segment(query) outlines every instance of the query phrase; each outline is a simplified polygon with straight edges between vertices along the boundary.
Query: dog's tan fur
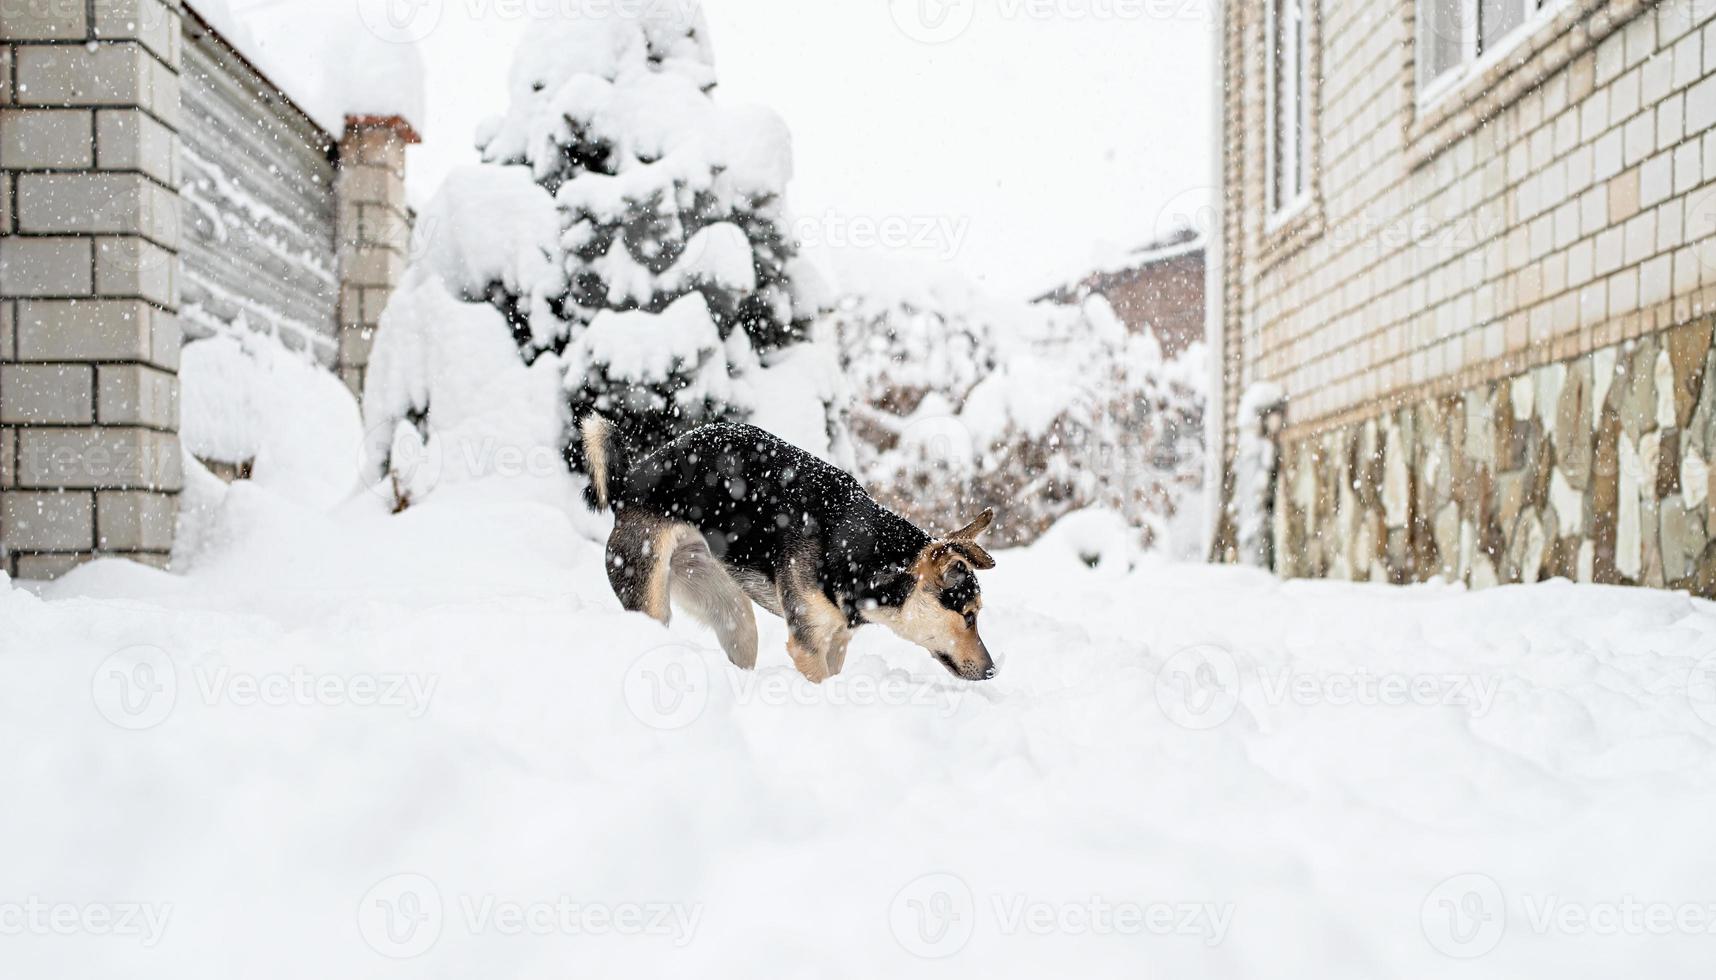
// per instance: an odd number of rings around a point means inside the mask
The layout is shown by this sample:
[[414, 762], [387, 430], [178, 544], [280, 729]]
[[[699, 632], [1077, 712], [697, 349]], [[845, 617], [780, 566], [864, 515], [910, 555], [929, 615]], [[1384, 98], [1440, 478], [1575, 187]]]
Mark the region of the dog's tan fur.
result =
[[795, 665], [806, 678], [816, 684], [838, 672], [843, 663], [851, 632], [846, 618], [818, 587], [804, 558], [794, 558], [777, 584], [780, 607], [788, 625], [788, 649]]
[[[866, 613], [866, 619], [886, 627], [903, 638], [931, 650], [946, 650], [956, 666], [966, 670], [989, 659], [975, 627], [967, 625], [965, 614], [976, 615], [983, 605], [980, 594], [960, 610], [947, 609], [938, 599], [939, 587], [957, 563], [962, 561], [979, 568], [993, 567], [993, 559], [981, 548], [964, 540], [957, 541], [951, 535], [926, 547], [912, 567], [917, 584], [904, 604], [897, 608], [879, 608]], [[982, 527], [972, 532], [969, 527], [954, 534], [980, 532]]]
[[599, 509], [610, 508], [610, 468], [607, 448], [612, 435], [612, 427], [608, 420], [600, 415], [593, 414], [585, 418], [581, 426], [581, 437], [591, 480], [591, 486]]

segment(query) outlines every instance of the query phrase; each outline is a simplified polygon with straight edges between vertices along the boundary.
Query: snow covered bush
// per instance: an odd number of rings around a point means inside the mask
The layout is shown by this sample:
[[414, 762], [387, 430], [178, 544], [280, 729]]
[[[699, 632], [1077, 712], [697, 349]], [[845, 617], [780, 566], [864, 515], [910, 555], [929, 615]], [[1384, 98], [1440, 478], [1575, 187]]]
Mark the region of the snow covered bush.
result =
[[1000, 510], [996, 540], [1012, 545], [1033, 540], [1064, 514], [1098, 505], [1122, 516], [1143, 545], [1194, 558], [1201, 537], [1198, 492], [1202, 478], [1203, 348], [1198, 344], [1177, 360], [1165, 360], [1153, 336], [1129, 333], [1100, 296], [1078, 306], [1008, 303], [989, 298], [957, 279], [927, 280], [899, 269], [851, 263], [841, 269], [847, 295], [819, 326], [840, 348], [843, 363], [861, 397], [852, 414], [861, 477], [885, 502], [928, 527], [941, 526], [950, 515], [992, 504]]
[[[790, 136], [781, 120], [767, 109], [730, 107], [712, 99], [715, 77], [705, 23], [694, 3], [538, 23], [517, 54], [510, 81], [511, 105], [477, 135], [484, 164], [453, 175], [419, 220], [414, 260], [400, 294], [383, 317], [364, 400], [377, 459], [390, 459], [407, 423], [423, 447], [467, 423], [483, 407], [462, 400], [477, 389], [510, 394], [511, 408], [534, 415], [525, 438], [546, 438], [576, 466], [579, 452], [567, 423], [594, 409], [607, 415], [635, 447], [646, 450], [708, 420], [750, 420], [836, 462], [849, 459], [843, 434], [844, 386], [833, 354], [805, 349], [824, 291], [787, 236], [782, 197], [792, 173]], [[539, 403], [537, 371], [559, 378], [553, 406]], [[511, 365], [491, 358], [496, 336], [512, 346]], [[449, 350], [476, 344], [485, 354], [469, 362]]]
[[1276, 481], [1278, 469], [1278, 438], [1286, 407], [1284, 392], [1277, 383], [1256, 381], [1242, 392], [1237, 417], [1237, 450], [1233, 466], [1233, 488], [1230, 517], [1235, 529], [1238, 557], [1241, 563], [1266, 568], [1274, 568], [1273, 541]]

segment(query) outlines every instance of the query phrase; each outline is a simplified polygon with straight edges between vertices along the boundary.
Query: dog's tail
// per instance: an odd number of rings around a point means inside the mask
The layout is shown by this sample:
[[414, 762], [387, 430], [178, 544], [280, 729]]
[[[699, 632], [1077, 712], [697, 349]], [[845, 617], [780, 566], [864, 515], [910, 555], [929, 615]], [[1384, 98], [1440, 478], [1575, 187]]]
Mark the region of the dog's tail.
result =
[[605, 510], [612, 506], [617, 490], [623, 487], [629, 462], [629, 458], [611, 423], [599, 414], [591, 413], [582, 420], [580, 429], [586, 464], [590, 480], [589, 494], [596, 509]]

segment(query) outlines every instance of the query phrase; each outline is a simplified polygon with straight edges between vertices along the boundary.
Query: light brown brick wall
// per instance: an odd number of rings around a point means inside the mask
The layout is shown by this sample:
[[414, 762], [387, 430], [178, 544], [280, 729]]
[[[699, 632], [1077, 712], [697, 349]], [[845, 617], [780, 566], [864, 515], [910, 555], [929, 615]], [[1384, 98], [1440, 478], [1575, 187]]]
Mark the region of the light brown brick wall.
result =
[[382, 311], [404, 272], [412, 225], [405, 197], [405, 146], [417, 138], [408, 125], [396, 118], [350, 120], [340, 146], [340, 166], [337, 188], [339, 214], [338, 239], [341, 283], [337, 364], [340, 375], [354, 393], [361, 397], [370, 351]]
[[1299, 432], [1385, 398], [1437, 387], [1456, 390], [1488, 371], [1492, 376], [1580, 353], [1677, 320], [1674, 301], [1700, 299], [1716, 275], [1716, 5], [1675, 2], [1652, 6], [1576, 2], [1523, 53], [1542, 50], [1528, 68], [1492, 74], [1422, 111], [1415, 103], [1411, 4], [1370, 1], [1320, 5], [1318, 192], [1314, 230], [1296, 237], [1274, 235], [1266, 225], [1263, 188], [1264, 120], [1261, 12], [1252, 11], [1239, 26], [1245, 47], [1237, 123], [1242, 180], [1225, 188], [1241, 251], [1237, 316], [1245, 378], [1279, 380], [1291, 397], [1290, 426]]
[[[1301, 218], [1276, 228], [1264, 209], [1265, 117], [1262, 4], [1232, 5], [1225, 16], [1229, 55], [1224, 178], [1227, 365], [1230, 401], [1256, 380], [1279, 381], [1288, 398], [1283, 499], [1297, 501], [1276, 542], [1285, 570], [1295, 574], [1376, 575], [1401, 580], [1441, 573], [1488, 582], [1578, 570], [1580, 548], [1596, 549], [1584, 572], [1607, 581], [1674, 582], [1675, 566], [1650, 572], [1651, 540], [1704, 545], [1703, 498], [1664, 479], [1642, 495], [1643, 524], [1618, 571], [1605, 575], [1602, 555], [1615, 548], [1615, 501], [1601, 482], [1555, 514], [1539, 486], [1618, 426], [1638, 445], [1649, 435], [1679, 455], [1662, 454], [1664, 472], [1683, 460], [1698, 473], [1711, 451], [1699, 416], [1665, 424], [1633, 400], [1598, 406], [1565, 446], [1552, 446], [1531, 417], [1513, 430], [1532, 456], [1499, 458], [1466, 445], [1456, 488], [1420, 498], [1417, 490], [1447, 476], [1448, 456], [1419, 414], [1448, 396], [1472, 406], [1471, 432], [1488, 431], [1497, 384], [1528, 391], [1541, 368], [1572, 373], [1628, 359], [1640, 344], [1656, 355], [1689, 328], [1708, 345], [1708, 313], [1716, 307], [1716, 6], [1702, 1], [1570, 0], [1501, 63], [1439, 100], [1420, 105], [1414, 77], [1414, 7], [1405, 1], [1316, 4], [1315, 201]], [[1398, 456], [1413, 505], [1393, 514], [1397, 542], [1349, 517], [1342, 476]], [[1425, 559], [1432, 523], [1477, 529], [1478, 558], [1452, 563]], [[1504, 553], [1543, 538], [1546, 515], [1567, 520], [1566, 561], [1503, 561]], [[1674, 369], [1697, 390], [1706, 352], [1685, 351]], [[1537, 489], [1512, 499], [1491, 490], [1509, 480]], [[1374, 444], [1380, 427], [1399, 427], [1395, 448]], [[1329, 554], [1373, 554], [1377, 563], [1330, 559]]]

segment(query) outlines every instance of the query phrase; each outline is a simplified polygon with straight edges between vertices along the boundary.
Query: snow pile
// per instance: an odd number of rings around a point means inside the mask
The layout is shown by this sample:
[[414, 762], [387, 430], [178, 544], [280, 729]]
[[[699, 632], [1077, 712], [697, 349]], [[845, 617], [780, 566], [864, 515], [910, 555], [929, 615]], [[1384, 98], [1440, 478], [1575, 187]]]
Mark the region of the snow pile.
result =
[[[792, 175], [791, 135], [772, 111], [715, 103], [712, 55], [700, 8], [689, 3], [612, 9], [599, 16], [550, 19], [534, 26], [514, 60], [507, 112], [478, 133], [484, 165], [453, 174], [418, 224], [414, 261], [382, 327], [364, 397], [372, 444], [388, 464], [460, 441], [469, 415], [459, 396], [436, 395], [437, 388], [507, 391], [513, 412], [527, 411], [530, 452], [553, 451], [579, 466], [582, 452], [567, 423], [595, 410], [605, 413], [632, 447], [646, 451], [708, 420], [755, 421], [827, 460], [851, 461], [844, 430], [845, 390], [831, 351], [816, 351], [808, 333], [827, 293], [786, 235], [785, 188]], [[560, 378], [559, 399], [543, 399], [537, 378]], [[469, 359], [456, 348], [480, 334], [484, 356]], [[499, 337], [511, 340], [513, 365], [503, 365]]]
[[1096, 569], [1110, 575], [1128, 573], [1138, 564], [1142, 551], [1137, 542], [1137, 531], [1122, 514], [1099, 506], [1071, 512], [1060, 518], [1029, 547], [1032, 556], [1057, 560], [1073, 559], [1087, 568]]
[[226, 484], [209, 472], [205, 464], [221, 466], [301, 506], [319, 510], [332, 507], [356, 490], [361, 431], [356, 403], [341, 381], [302, 354], [289, 351], [276, 338], [230, 327], [227, 332], [187, 344], [182, 351], [180, 369], [180, 439], [186, 473], [176, 554], [180, 562], [192, 562], [203, 548], [226, 496]]
[[[1051, 543], [1002, 553], [984, 580], [984, 633], [1002, 668], [992, 682], [965, 684], [884, 630], [857, 633], [843, 675], [813, 688], [791, 669], [781, 621], [763, 614], [759, 670], [737, 673], [698, 626], [621, 613], [607, 585], [601, 548], [579, 531], [558, 487], [486, 478], [389, 516], [381, 504], [308, 514], [259, 486], [233, 487], [233, 539], [183, 579], [111, 560], [84, 567], [38, 596], [0, 582], [0, 778], [17, 804], [0, 809], [7, 856], [0, 972], [17, 977], [541, 977], [588, 976], [1137, 977], [1140, 962], [1172, 978], [1706, 978], [1716, 853], [1704, 843], [1716, 797], [1716, 605], [1666, 593], [1554, 584], [1484, 590], [1276, 581], [1254, 570], [1140, 563], [1134, 572], [1094, 568]], [[73, 910], [30, 918], [29, 902]]]
[[346, 116], [400, 116], [419, 129], [425, 122], [423, 62], [412, 32], [418, 18], [439, 5], [404, 4], [394, 8], [392, 0], [232, 0], [187, 0], [189, 7], [323, 129], [337, 138], [344, 130]]
[[908, 267], [888, 277], [867, 263], [840, 279], [847, 296], [819, 327], [839, 348], [860, 401], [853, 420], [861, 476], [890, 505], [933, 529], [970, 510], [998, 507], [997, 539], [1018, 544], [1033, 539], [1063, 515], [1095, 504], [1124, 516], [1130, 538], [1177, 557], [1195, 558], [1201, 543], [1203, 348], [1197, 345], [1176, 361], [1165, 360], [1153, 336], [1130, 334], [1100, 296], [1076, 307], [1002, 303], [955, 279], [915, 277]]

